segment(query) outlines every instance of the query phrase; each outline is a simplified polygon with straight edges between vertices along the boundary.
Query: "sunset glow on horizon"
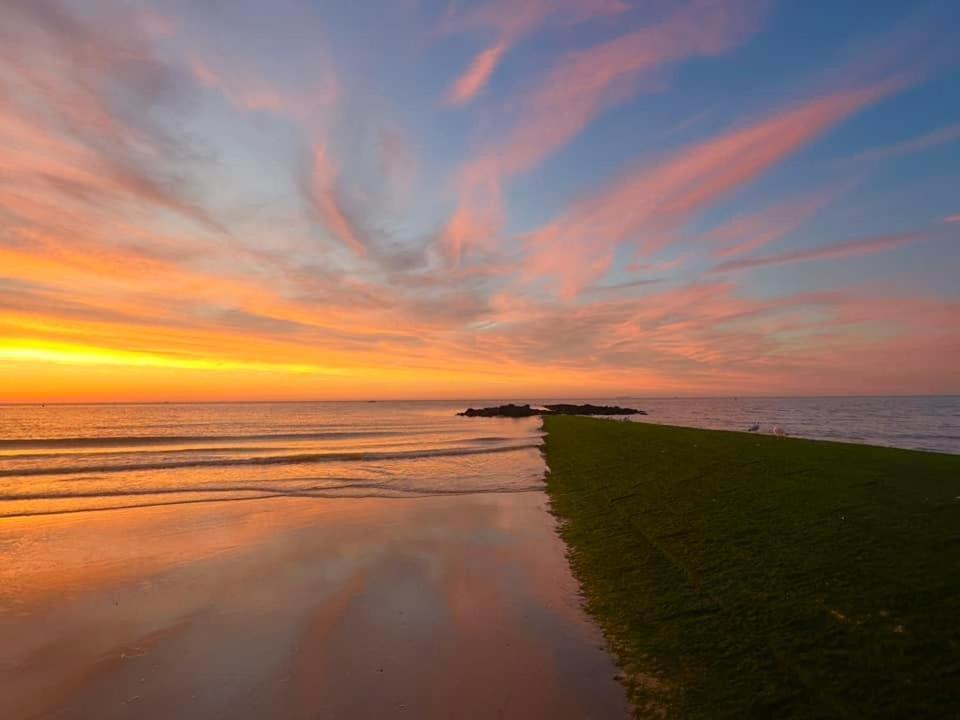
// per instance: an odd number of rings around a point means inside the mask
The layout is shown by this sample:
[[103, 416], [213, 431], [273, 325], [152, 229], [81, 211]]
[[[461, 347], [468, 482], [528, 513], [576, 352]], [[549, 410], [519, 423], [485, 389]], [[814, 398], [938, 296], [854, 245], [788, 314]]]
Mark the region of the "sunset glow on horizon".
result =
[[0, 402], [45, 402], [571, 397], [650, 395], [960, 394], [960, 49], [960, 10], [953, 3], [882, 0], [813, 9], [798, 0], [408, 0], [371, 4], [340, 1], [0, 0]]

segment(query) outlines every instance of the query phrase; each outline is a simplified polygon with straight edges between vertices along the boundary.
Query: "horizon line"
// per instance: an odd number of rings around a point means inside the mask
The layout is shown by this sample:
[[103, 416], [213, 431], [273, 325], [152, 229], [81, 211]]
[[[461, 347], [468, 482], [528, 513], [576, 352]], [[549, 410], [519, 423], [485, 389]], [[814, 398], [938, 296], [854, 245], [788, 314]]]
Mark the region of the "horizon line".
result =
[[530, 402], [530, 397], [547, 401], [572, 400], [586, 401], [605, 400], [722, 400], [757, 399], [858, 399], [911, 398], [949, 398], [960, 397], [960, 392], [943, 393], [863, 394], [753, 394], [721, 395], [623, 395], [563, 396], [490, 397], [408, 398], [337, 399], [197, 400], [159, 400], [125, 401], [118, 400], [0, 402], [0, 407], [89, 406], [199, 405], [252, 405], [360, 403], [365, 404], [390, 403], [471, 402]]

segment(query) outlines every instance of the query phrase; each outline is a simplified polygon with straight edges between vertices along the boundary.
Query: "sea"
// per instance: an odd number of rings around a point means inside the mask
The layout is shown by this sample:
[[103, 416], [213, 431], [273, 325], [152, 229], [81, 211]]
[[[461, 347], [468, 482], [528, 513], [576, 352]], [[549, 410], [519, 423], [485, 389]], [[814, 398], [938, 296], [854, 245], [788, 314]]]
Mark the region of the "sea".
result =
[[[0, 405], [0, 518], [100, 511], [109, 509], [281, 497], [365, 497], [398, 498], [467, 494], [528, 492], [541, 489], [544, 469], [540, 448], [542, 435], [540, 419], [465, 418], [456, 412], [507, 401], [469, 401], [182, 404]], [[778, 425], [790, 436], [960, 454], [960, 396], [928, 397], [776, 398], [633, 398], [560, 399], [556, 401], [626, 405], [648, 412], [629, 421], [742, 431], [757, 423], [764, 434]], [[547, 403], [548, 399], [516, 398], [512, 402]]]

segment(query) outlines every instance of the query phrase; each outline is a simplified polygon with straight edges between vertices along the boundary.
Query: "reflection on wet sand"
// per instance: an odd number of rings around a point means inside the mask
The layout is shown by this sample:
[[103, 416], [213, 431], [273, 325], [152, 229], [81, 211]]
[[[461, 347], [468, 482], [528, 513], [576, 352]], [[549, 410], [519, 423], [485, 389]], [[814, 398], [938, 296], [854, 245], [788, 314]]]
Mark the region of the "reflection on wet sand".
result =
[[2, 718], [395, 718], [605, 718], [626, 716], [622, 691], [613, 679], [615, 670], [577, 604], [576, 591], [540, 493], [409, 499], [278, 499], [0, 520], [0, 703]]

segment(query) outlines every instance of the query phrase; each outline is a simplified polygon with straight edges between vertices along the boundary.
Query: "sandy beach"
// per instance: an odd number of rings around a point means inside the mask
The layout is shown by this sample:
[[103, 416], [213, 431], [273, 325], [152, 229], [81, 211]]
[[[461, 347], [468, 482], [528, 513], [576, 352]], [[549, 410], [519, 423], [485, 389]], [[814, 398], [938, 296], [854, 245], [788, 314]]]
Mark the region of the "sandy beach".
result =
[[625, 699], [597, 630], [585, 620], [561, 545], [540, 492], [411, 499], [265, 499], [0, 520], [0, 637], [0, 716], [7, 718], [449, 718], [613, 718], [626, 716]]

